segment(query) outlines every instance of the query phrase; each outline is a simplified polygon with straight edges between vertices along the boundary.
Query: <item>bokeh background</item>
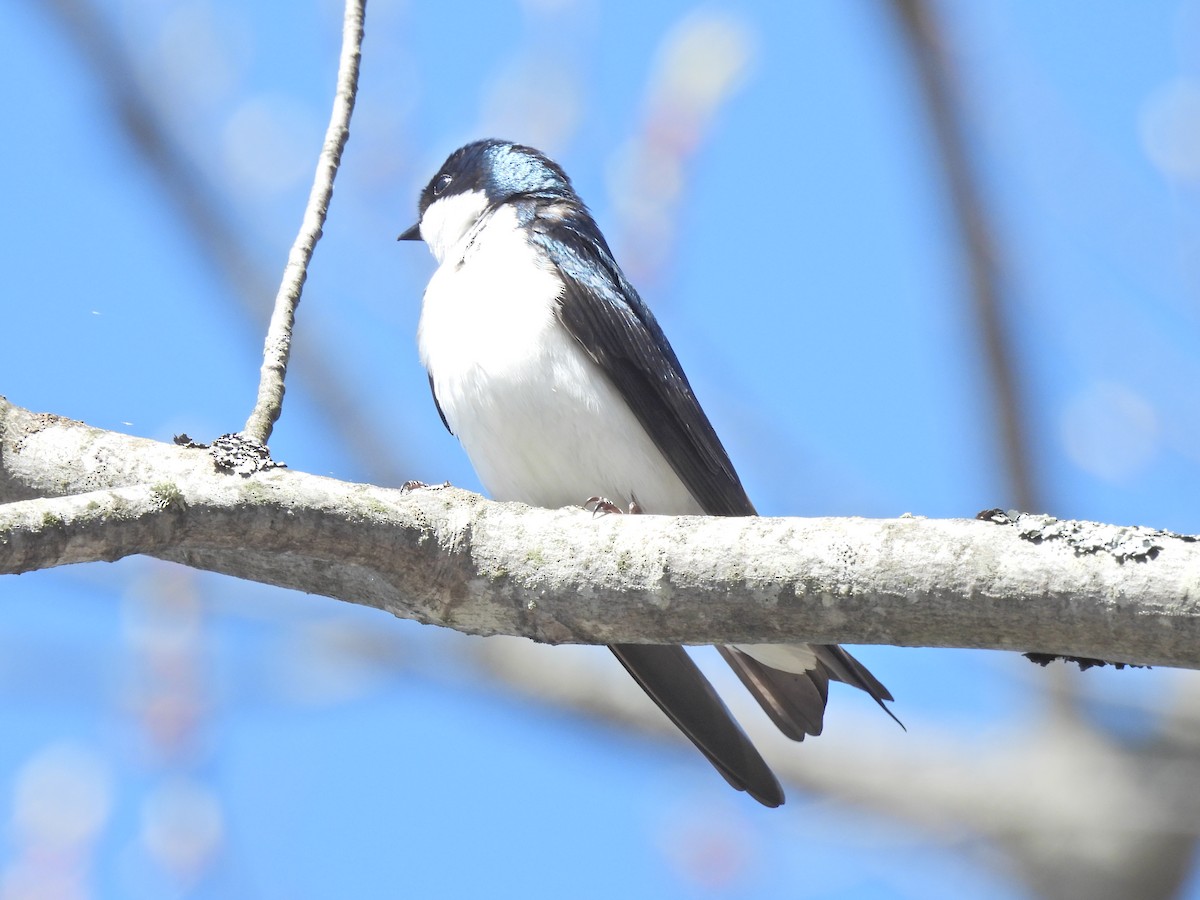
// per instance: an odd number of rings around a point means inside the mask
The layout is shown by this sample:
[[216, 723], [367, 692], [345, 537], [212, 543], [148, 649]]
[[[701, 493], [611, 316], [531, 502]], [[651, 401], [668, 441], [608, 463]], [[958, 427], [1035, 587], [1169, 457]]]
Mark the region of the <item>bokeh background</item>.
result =
[[[327, 226], [303, 297], [286, 407], [270, 446], [291, 468], [394, 486], [409, 478], [479, 487], [463, 455], [437, 419], [413, 337], [431, 256], [394, 236], [414, 221], [417, 192], [452, 148], [491, 135], [541, 146], [566, 167], [667, 332], [761, 511], [766, 515], [967, 516], [993, 505], [1200, 533], [1200, 204], [1200, 2], [736, 2], [524, 0], [456, 4], [370, 0], [358, 106]], [[471, 639], [357, 607], [135, 559], [0, 580], [0, 898], [650, 897], [1200, 897], [1193, 865], [1200, 820], [1200, 685], [1190, 672], [1038, 669], [1013, 654], [867, 647], [856, 651], [896, 695], [905, 734], [855, 691], [834, 688], [825, 735], [800, 747], [765, 738], [768, 756], [788, 780], [789, 805], [771, 812], [734, 793], [682, 739], [669, 733], [605, 651]], [[331, 103], [342, 15], [334, 0], [10, 0], [0, 5], [0, 93], [4, 107], [0, 391], [16, 404], [159, 440], [237, 431], [252, 406], [268, 307], [302, 210]], [[755, 734], [765, 724], [738, 699]]]

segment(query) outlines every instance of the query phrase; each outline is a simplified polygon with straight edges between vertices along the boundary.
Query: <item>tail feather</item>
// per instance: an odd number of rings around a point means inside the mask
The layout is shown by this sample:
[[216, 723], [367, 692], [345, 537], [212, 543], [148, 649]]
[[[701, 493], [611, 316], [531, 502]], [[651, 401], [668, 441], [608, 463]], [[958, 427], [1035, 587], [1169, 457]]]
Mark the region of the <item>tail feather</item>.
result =
[[[722, 646], [717, 649], [783, 735], [800, 742], [808, 735], [821, 734], [830, 680], [836, 680], [858, 688], [869, 694], [887, 714], [903, 728], [903, 724], [884, 703], [894, 699], [884, 685], [875, 678], [865, 666], [839, 645], [797, 645], [789, 656], [803, 661], [807, 652], [814, 658], [810, 669], [790, 671], [766, 663], [756, 657], [751, 647]], [[780, 658], [776, 653], [771, 659]]]
[[822, 730], [823, 716], [828, 694], [828, 677], [820, 666], [802, 674], [793, 673], [767, 666], [742, 650], [729, 646], [717, 646], [719, 652], [781, 732], [792, 740], [801, 741], [808, 735], [818, 736]]
[[819, 663], [827, 669], [829, 677], [858, 688], [869, 694], [876, 702], [902, 729], [907, 730], [903, 724], [885, 704], [885, 701], [894, 701], [892, 694], [867, 668], [840, 645], [811, 645]]

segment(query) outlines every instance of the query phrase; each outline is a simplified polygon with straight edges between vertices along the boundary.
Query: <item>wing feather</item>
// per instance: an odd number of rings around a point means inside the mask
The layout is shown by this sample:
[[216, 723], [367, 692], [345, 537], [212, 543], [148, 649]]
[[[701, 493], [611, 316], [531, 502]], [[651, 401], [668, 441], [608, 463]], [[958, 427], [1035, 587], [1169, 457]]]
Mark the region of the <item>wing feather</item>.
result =
[[752, 743], [732, 717], [724, 703], [682, 646], [662, 645], [611, 645], [610, 649], [640, 686], [681, 731], [686, 735], [733, 787], [745, 791], [765, 806], [776, 807], [784, 802], [783, 792], [777, 780]]
[[532, 222], [532, 237], [562, 278], [566, 292], [558, 314], [571, 335], [608, 376], [690, 492], [709, 515], [753, 515], [755, 511], [713, 427], [700, 406], [676, 356], [660, 327], [633, 287], [628, 283], [596, 228], [581, 228], [570, 218], [540, 216]]

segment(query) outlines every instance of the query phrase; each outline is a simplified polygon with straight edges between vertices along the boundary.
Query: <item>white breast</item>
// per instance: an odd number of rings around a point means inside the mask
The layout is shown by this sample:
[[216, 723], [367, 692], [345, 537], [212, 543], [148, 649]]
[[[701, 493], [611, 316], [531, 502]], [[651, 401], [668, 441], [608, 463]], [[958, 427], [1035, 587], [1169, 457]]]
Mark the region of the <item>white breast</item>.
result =
[[467, 234], [445, 257], [426, 289], [418, 336], [421, 359], [431, 375], [437, 399], [452, 430], [458, 436], [484, 486], [494, 498], [551, 507], [580, 503], [596, 493], [625, 506], [634, 495], [646, 513], [700, 514], [700, 508], [604, 374], [567, 332], [556, 313], [562, 287], [556, 269], [527, 242], [511, 208], [502, 207], [476, 232]]

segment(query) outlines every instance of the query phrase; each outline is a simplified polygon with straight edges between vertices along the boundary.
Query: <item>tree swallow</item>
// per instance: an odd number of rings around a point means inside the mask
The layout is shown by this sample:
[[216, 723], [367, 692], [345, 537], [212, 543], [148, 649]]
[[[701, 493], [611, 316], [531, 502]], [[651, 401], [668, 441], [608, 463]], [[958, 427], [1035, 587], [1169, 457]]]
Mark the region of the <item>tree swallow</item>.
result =
[[[470, 143], [451, 154], [419, 196], [419, 222], [401, 235], [400, 240], [425, 240], [439, 264], [425, 291], [418, 332], [419, 350], [443, 424], [459, 439], [484, 486], [494, 499], [557, 508], [596, 495], [632, 504], [651, 514], [748, 516], [756, 513], [660, 326], [619, 267], [597, 225], [561, 168], [537, 150], [497, 139]], [[776, 777], [682, 646], [621, 644], [609, 647], [635, 680], [732, 785], [772, 808], [785, 799]], [[860, 663], [838, 645], [729, 645], [717, 649], [781, 731], [795, 741], [820, 733], [830, 679], [866, 690], [887, 713], [892, 694]]]

